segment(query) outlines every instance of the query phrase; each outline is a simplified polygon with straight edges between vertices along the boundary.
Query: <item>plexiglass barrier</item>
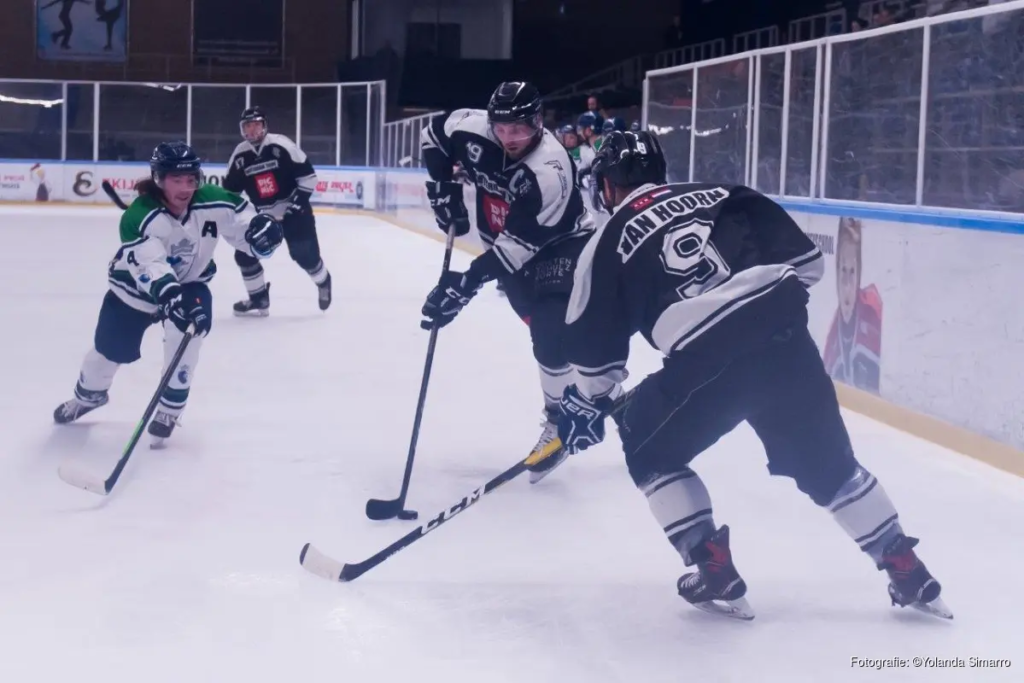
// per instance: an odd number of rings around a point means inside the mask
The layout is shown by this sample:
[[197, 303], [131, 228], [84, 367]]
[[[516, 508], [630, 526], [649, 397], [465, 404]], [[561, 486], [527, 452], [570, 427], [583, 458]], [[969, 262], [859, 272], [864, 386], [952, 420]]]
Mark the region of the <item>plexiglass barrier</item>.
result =
[[282, 85], [171, 84], [0, 80], [0, 159], [90, 161], [147, 161], [158, 142], [183, 139], [193, 146], [205, 161], [224, 164], [241, 139], [238, 119], [247, 106], [261, 106], [267, 116], [269, 131], [293, 138], [316, 165], [380, 166], [384, 157], [385, 82]]
[[389, 168], [401, 168], [405, 167], [418, 168], [423, 166], [420, 150], [420, 136], [422, 130], [434, 117], [445, 113], [441, 111], [432, 112], [386, 123], [383, 129], [384, 147], [383, 166]]
[[829, 201], [859, 201], [893, 205], [1024, 213], [1024, 42], [1024, 1], [1017, 1], [895, 25], [648, 72], [644, 92], [644, 123], [662, 137], [672, 180], [743, 183], [773, 195]]

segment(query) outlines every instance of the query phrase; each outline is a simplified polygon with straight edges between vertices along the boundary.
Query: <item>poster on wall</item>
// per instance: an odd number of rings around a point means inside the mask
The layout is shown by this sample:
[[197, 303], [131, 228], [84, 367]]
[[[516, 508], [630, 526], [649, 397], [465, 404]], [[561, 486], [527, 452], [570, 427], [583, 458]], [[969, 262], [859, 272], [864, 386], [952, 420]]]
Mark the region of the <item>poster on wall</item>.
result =
[[36, 0], [36, 13], [37, 55], [39, 59], [51, 61], [84, 61], [125, 62], [127, 53], [127, 32], [128, 0]]
[[284, 63], [284, 40], [285, 0], [246, 0], [243, 11], [244, 16], [240, 16], [237, 0], [192, 0], [192, 44], [193, 62], [202, 65], [248, 65], [266, 67], [282, 67]]
[[880, 391], [882, 354], [882, 330], [883, 308], [882, 297], [876, 284], [864, 279], [864, 232], [862, 220], [855, 218], [843, 217], [838, 219], [838, 227], [835, 239], [834, 261], [836, 304], [822, 350], [824, 364], [832, 378], [877, 395]]

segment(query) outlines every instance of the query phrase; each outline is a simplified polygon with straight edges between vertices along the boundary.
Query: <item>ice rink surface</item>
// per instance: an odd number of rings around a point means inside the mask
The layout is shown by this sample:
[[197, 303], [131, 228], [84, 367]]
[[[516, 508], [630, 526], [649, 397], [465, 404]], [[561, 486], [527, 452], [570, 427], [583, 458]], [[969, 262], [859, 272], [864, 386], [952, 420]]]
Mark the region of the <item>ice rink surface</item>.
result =
[[[282, 248], [266, 266], [273, 301], [270, 318], [234, 319], [230, 306], [245, 294], [228, 246], [219, 248], [213, 332], [204, 345], [183, 423], [164, 452], [141, 446], [108, 499], [69, 487], [56, 476], [59, 464], [72, 460], [105, 476], [117, 459], [157, 382], [161, 357], [159, 327], [150, 329], [140, 362], [120, 370], [108, 405], [68, 427], [53, 426], [52, 410], [71, 395], [106, 286], [106, 266], [118, 245], [115, 211], [106, 209], [0, 208], [0, 300], [5, 337], [0, 363], [0, 682], [251, 683], [294, 681], [609, 683], [799, 681], [1024, 681], [1024, 581], [1024, 482], [854, 414], [846, 415], [859, 457], [883, 482], [957, 618], [950, 623], [889, 606], [885, 578], [828, 517], [784, 479], [768, 478], [762, 448], [746, 426], [735, 431], [693, 463], [713, 494], [717, 522], [732, 526], [735, 563], [747, 581], [756, 619], [747, 624], [703, 614], [676, 597], [675, 582], [684, 569], [628, 477], [613, 429], [604, 445], [577, 456], [538, 486], [514, 482], [352, 584], [332, 584], [302, 570], [297, 555], [307, 540], [340, 560], [359, 561], [413, 528], [416, 522], [369, 522], [362, 512], [367, 498], [398, 495], [428, 334], [418, 329], [419, 307], [438, 275], [443, 245], [372, 218], [323, 216], [319, 224], [324, 258], [333, 275], [335, 302], [326, 315], [317, 309], [315, 288]], [[541, 401], [527, 330], [490, 286], [440, 336], [409, 499], [424, 521], [526, 455], [538, 434]], [[634, 345], [631, 384], [659, 365], [658, 356], [641, 342]], [[904, 658], [908, 668], [877, 670], [850, 665], [852, 658]], [[913, 657], [963, 658], [962, 668], [916, 668]], [[1010, 669], [971, 669], [970, 657], [1011, 659]], [[457, 252], [454, 267], [465, 266], [470, 256]]]

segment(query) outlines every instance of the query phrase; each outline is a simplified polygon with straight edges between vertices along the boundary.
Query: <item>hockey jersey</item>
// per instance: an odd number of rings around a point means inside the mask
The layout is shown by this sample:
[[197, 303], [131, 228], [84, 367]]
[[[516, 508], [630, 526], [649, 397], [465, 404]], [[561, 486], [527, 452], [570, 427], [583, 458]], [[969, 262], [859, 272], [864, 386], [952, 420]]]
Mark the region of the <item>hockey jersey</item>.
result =
[[231, 155], [223, 185], [226, 189], [239, 194], [245, 193], [260, 213], [268, 213], [280, 221], [298, 191], [311, 195], [316, 189], [317, 178], [314, 168], [303, 151], [287, 136], [268, 133], [257, 147], [246, 141], [239, 144]]
[[845, 322], [838, 309], [832, 321], [823, 350], [823, 360], [827, 370], [834, 379], [877, 394], [880, 388], [881, 343], [882, 339], [882, 301], [876, 287], [871, 285], [858, 292], [851, 319]]
[[614, 395], [622, 382], [632, 334], [639, 333], [666, 356], [684, 356], [700, 366], [722, 365], [751, 345], [767, 339], [785, 324], [806, 319], [807, 289], [821, 278], [825, 266], [821, 252], [779, 205], [754, 190], [741, 186], [681, 183], [661, 186], [650, 184], [637, 189], [617, 207], [609, 222], [589, 241], [580, 258], [567, 313], [563, 347], [579, 374], [577, 385], [582, 393], [593, 398]]
[[432, 179], [438, 181], [450, 181], [454, 164], [460, 164], [477, 190], [478, 213], [477, 231], [488, 252], [478, 266], [490, 277], [517, 272], [544, 247], [567, 239], [591, 234], [594, 222], [584, 205], [574, 163], [568, 152], [550, 131], [543, 130], [539, 143], [519, 160], [509, 159], [498, 141], [492, 135], [485, 110], [460, 109], [447, 116], [435, 117], [421, 132], [423, 158]]
[[138, 196], [122, 215], [120, 226], [121, 246], [108, 266], [108, 287], [120, 300], [135, 309], [150, 313], [157, 312], [156, 302], [164, 288], [172, 283], [207, 282], [213, 278], [217, 268], [213, 258], [218, 239], [222, 237], [235, 249], [255, 257], [244, 236], [250, 221], [256, 214], [249, 202], [239, 196], [214, 185], [203, 185], [196, 191], [186, 215], [181, 219], [175, 218], [162, 203], [149, 196]]

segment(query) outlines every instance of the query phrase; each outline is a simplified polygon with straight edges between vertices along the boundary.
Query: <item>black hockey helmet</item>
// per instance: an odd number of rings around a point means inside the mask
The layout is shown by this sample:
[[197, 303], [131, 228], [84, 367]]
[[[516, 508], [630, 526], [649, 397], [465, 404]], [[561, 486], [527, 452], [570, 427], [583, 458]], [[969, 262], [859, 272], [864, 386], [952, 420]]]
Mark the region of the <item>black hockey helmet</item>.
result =
[[[240, 118], [239, 126], [242, 137], [252, 144], [259, 144], [267, 134], [268, 128], [267, 118], [262, 110], [259, 106], [254, 106], [245, 109]], [[251, 136], [247, 134], [245, 129], [247, 123], [262, 123], [262, 131]]]
[[[543, 134], [542, 117], [542, 103], [538, 90], [532, 84], [525, 82], [506, 82], [499, 85], [490, 98], [487, 108], [488, 121], [493, 135], [500, 143], [508, 155], [514, 158], [523, 156], [537, 144]], [[511, 124], [524, 124], [529, 131], [524, 134]]]
[[615, 206], [613, 199], [610, 200], [604, 186], [604, 179], [608, 180], [612, 186], [620, 188], [634, 188], [646, 184], [662, 184], [666, 183], [667, 163], [659, 141], [655, 135], [649, 131], [627, 132], [615, 131], [605, 136], [592, 166], [592, 173], [595, 191], [600, 198], [600, 205], [610, 212]]
[[607, 135], [615, 131], [624, 132], [627, 130], [624, 119], [617, 117], [610, 117], [603, 122], [601, 131], [602, 135]]
[[150, 160], [151, 176], [157, 186], [161, 186], [164, 179], [169, 175], [195, 175], [199, 183], [203, 183], [203, 174], [201, 168], [201, 160], [189, 145], [181, 141], [160, 143], [153, 151]]
[[506, 123], [539, 121], [542, 109], [541, 97], [536, 87], [528, 82], [505, 82], [500, 84], [492, 94], [487, 107], [489, 123]]

